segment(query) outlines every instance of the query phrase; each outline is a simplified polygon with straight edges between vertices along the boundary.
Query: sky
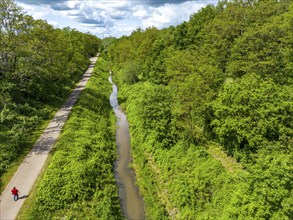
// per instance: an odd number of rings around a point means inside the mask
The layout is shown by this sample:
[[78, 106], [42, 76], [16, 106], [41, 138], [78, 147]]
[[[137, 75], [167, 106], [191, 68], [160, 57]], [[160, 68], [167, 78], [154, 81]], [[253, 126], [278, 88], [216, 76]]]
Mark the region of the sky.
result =
[[100, 38], [110, 37], [116, 37], [127, 36], [139, 28], [144, 29], [151, 27], [155, 27], [159, 29], [171, 26], [176, 26], [184, 21], [188, 21], [191, 15], [195, 13], [201, 8], [209, 4], [217, 5], [217, 0], [193, 0], [189, 1], [183, 0], [16, 0], [17, 4], [22, 7], [27, 14], [31, 15], [36, 19], [43, 19], [57, 28], [69, 27], [74, 28], [82, 32], [89, 32]]

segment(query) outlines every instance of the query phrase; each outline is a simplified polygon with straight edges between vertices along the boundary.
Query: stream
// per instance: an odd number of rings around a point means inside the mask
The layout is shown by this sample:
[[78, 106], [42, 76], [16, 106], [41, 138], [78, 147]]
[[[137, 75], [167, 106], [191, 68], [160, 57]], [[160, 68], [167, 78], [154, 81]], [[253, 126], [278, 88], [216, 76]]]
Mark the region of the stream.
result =
[[113, 83], [112, 79], [112, 75], [110, 75], [109, 80], [112, 85], [113, 90], [110, 96], [110, 103], [115, 113], [116, 119], [117, 117], [116, 141], [119, 159], [114, 163], [115, 171], [115, 176], [119, 191], [119, 195], [121, 207], [124, 215], [127, 219], [131, 220], [136, 219], [145, 219], [144, 208], [144, 202], [142, 197], [139, 192], [139, 190], [135, 183], [135, 173], [133, 169], [129, 168], [129, 164], [132, 162], [131, 151], [130, 139], [129, 128], [126, 116], [119, 105], [117, 100], [118, 92], [117, 86]]

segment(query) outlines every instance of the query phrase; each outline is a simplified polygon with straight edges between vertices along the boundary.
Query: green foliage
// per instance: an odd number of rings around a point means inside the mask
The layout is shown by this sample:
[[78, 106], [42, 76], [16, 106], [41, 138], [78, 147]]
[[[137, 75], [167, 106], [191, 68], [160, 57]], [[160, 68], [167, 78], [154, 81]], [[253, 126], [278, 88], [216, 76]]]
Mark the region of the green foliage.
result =
[[[186, 143], [180, 143], [180, 142], [168, 151], [158, 152], [158, 162], [160, 165], [160, 161], [164, 161], [161, 166], [161, 173], [163, 181], [167, 182], [168, 195], [170, 200], [178, 210], [177, 219], [192, 219], [197, 218], [201, 219], [200, 213], [204, 211], [206, 206], [212, 202], [219, 192], [225, 191], [224, 184], [229, 181], [229, 177], [219, 163], [211, 158], [203, 148], [199, 147], [191, 146], [186, 150], [184, 150]], [[227, 196], [232, 192], [226, 192]], [[221, 211], [216, 214], [220, 215]]]
[[123, 74], [119, 78], [123, 83], [131, 85], [132, 84], [136, 83], [138, 81], [138, 77], [140, 69], [140, 68], [139, 64], [134, 63], [130, 62], [126, 64], [125, 64], [122, 71], [123, 71]]
[[293, 202], [292, 197], [292, 173], [293, 169], [292, 162], [292, 155], [285, 154], [278, 151], [279, 146], [271, 146], [273, 149], [263, 151], [259, 153], [259, 157], [254, 165], [249, 168], [251, 174], [247, 180], [239, 184], [234, 195], [231, 200], [231, 206], [228, 210], [229, 216], [232, 219], [245, 219], [249, 216], [254, 219], [291, 219], [293, 216], [293, 211], [292, 206]]
[[[134, 31], [130, 36], [118, 39], [108, 46], [108, 56], [119, 90], [120, 101], [126, 109], [131, 131], [132, 148], [138, 183], [146, 204], [147, 216], [152, 219], [292, 219], [292, 138], [293, 130], [292, 125], [293, 117], [292, 86], [293, 3], [288, 0], [236, 0], [232, 1], [222, 0], [215, 6], [209, 5], [190, 17], [190, 20], [179, 25], [161, 30], [151, 29]], [[242, 172], [232, 172], [224, 167], [229, 158], [226, 154], [232, 156], [231, 160], [240, 162], [239, 169], [247, 169]], [[213, 155], [214, 150], [206, 150], [212, 142], [221, 147], [225, 152]]]
[[108, 72], [102, 58], [99, 58], [96, 69], [85, 90], [82, 94], [76, 105], [73, 109], [69, 119], [66, 123], [61, 136], [53, 152], [53, 157], [47, 170], [38, 188], [36, 202], [34, 206], [34, 215], [40, 215], [44, 219], [51, 219], [55, 217], [61, 218], [66, 217], [70, 219], [82, 218], [87, 219], [99, 218], [104, 219], [122, 219], [122, 217], [116, 184], [113, 171], [113, 166], [116, 156], [115, 131], [111, 129], [111, 122], [108, 116], [113, 112], [108, 99], [111, 91], [111, 86], [108, 82]]
[[177, 137], [177, 133], [173, 126], [172, 126], [170, 106], [171, 106], [170, 91], [165, 86], [161, 85], [156, 85], [148, 83], [141, 84], [137, 84], [127, 91], [128, 97], [131, 102], [127, 109], [130, 115], [136, 123], [133, 123], [134, 128], [138, 133], [142, 133], [143, 130], [145, 135], [150, 135], [157, 146], [158, 147], [169, 147], [173, 144]]
[[35, 20], [30, 16], [26, 14], [18, 7], [14, 1], [8, 0], [0, 0], [0, 108], [1, 117], [0, 124], [0, 177], [4, 173], [19, 156], [32, 147], [33, 143], [31, 138], [36, 130], [38, 130], [51, 116], [63, 102], [69, 93], [74, 84], [78, 81], [89, 63], [88, 57], [96, 54], [102, 44], [101, 40], [90, 34], [85, 34], [69, 28], [57, 29], [42, 20]]
[[[146, 203], [147, 216], [151, 219], [292, 219], [292, 130], [292, 83], [293, 5], [291, 0], [222, 0], [215, 6], [208, 6], [190, 17], [190, 21], [162, 30], [151, 28], [144, 30], [138, 29], [129, 36], [118, 39], [105, 39], [104, 44], [109, 69], [113, 68], [114, 77], [118, 85], [120, 99], [126, 107], [131, 133], [133, 164], [137, 174], [137, 181]], [[0, 26], [4, 18], [10, 21], [8, 29], [1, 25], [1, 48], [0, 92], [1, 128], [0, 139], [7, 141], [0, 146], [6, 151], [0, 158], [11, 162], [13, 155], [9, 149], [20, 153], [23, 141], [27, 139], [26, 131], [32, 128], [33, 124], [50, 113], [33, 116], [39, 104], [65, 93], [62, 88], [71, 86], [80, 74], [88, 54], [92, 55], [98, 48], [100, 41], [87, 34], [83, 34], [71, 29], [57, 30], [43, 21], [36, 21], [25, 15], [9, 0], [2, 0]], [[108, 119], [109, 102], [105, 92], [109, 90], [94, 76], [99, 93], [89, 87], [84, 94], [85, 101], [81, 101], [68, 122], [49, 169], [40, 187], [35, 212], [44, 218], [80, 218], [86, 213], [89, 218], [120, 218], [119, 204], [112, 172], [114, 145]], [[214, 155], [207, 145], [215, 141], [247, 170], [233, 174], [223, 166], [225, 158], [220, 154]], [[21, 25], [14, 22], [19, 20], [8, 16], [7, 10], [13, 11], [13, 16], [23, 19]], [[40, 100], [33, 106], [32, 99]], [[0, 162], [3, 167], [9, 164]]]
[[218, 95], [218, 98], [213, 102], [213, 106], [215, 118], [212, 122], [216, 133], [222, 143], [230, 153], [237, 151], [242, 151], [246, 153], [254, 152], [269, 142], [274, 141], [281, 141], [289, 148], [288, 140], [292, 139], [292, 119], [293, 111], [290, 99], [293, 89], [285, 86], [280, 87], [270, 81], [263, 80], [255, 74], [248, 74], [236, 81], [228, 80]]
[[292, 31], [292, 27], [290, 27], [291, 22], [288, 18], [288, 14], [292, 14], [292, 9], [291, 12], [284, 13], [280, 16], [275, 16], [271, 18], [264, 24], [260, 26], [250, 27], [242, 36], [238, 38], [236, 43], [232, 49], [232, 52], [228, 66], [229, 75], [233, 77], [240, 77], [245, 74], [251, 73], [255, 73], [263, 78], [268, 79], [266, 78], [272, 79], [277, 83], [290, 85], [292, 82], [293, 73], [291, 68], [293, 60], [288, 60], [288, 56], [292, 51], [292, 40], [293, 36]]

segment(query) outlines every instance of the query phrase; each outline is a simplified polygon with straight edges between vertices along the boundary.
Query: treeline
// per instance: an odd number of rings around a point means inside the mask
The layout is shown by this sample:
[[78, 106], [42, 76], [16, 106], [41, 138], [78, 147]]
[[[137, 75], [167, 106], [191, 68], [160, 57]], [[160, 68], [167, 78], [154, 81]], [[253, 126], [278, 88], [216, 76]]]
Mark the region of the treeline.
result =
[[68, 28], [61, 29], [55, 28], [43, 20], [36, 20], [22, 11], [22, 10], [13, 0], [0, 0], [0, 113], [1, 117], [0, 126], [0, 177], [13, 162], [27, 149], [30, 148], [35, 140], [32, 136], [33, 132], [37, 130], [44, 121], [49, 119], [69, 93], [74, 84], [78, 81], [89, 64], [89, 57], [95, 55], [102, 45], [101, 40], [94, 36], [88, 33], [82, 33], [74, 29]]
[[85, 89], [76, 103], [59, 139], [53, 151], [53, 155], [49, 165], [37, 188], [36, 196], [33, 201], [32, 205], [25, 215], [20, 216], [19, 219], [110, 219], [123, 219], [118, 194], [118, 190], [114, 176], [113, 167], [117, 156], [117, 152], [115, 136], [115, 120], [112, 107], [110, 105], [109, 98], [112, 88], [108, 80], [109, 72], [107, 64], [100, 56], [93, 73]]
[[[233, 1], [221, 1], [215, 6], [209, 5], [190, 17], [190, 20], [179, 25], [161, 30], [150, 28], [144, 30], [138, 29], [129, 36], [118, 39], [111, 43], [106, 52], [111, 63], [116, 82], [120, 91], [120, 103], [125, 107], [131, 128], [132, 148], [138, 183], [145, 199], [148, 218], [153, 219], [162, 219], [166, 218], [187, 219], [293, 219], [292, 181], [293, 109], [293, 3], [289, 0], [235, 0]], [[227, 166], [228, 160], [212, 153], [219, 147], [239, 163], [239, 169], [233, 171]]]

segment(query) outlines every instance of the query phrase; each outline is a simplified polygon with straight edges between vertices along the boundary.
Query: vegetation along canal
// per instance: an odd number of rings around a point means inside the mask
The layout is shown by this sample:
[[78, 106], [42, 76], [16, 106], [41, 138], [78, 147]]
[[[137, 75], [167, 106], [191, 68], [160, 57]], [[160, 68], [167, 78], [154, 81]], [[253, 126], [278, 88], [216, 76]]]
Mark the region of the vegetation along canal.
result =
[[118, 92], [117, 86], [112, 82], [112, 76], [110, 76], [109, 80], [112, 85], [113, 91], [110, 97], [110, 103], [114, 111], [117, 118], [116, 143], [117, 143], [118, 153], [119, 158], [115, 163], [115, 176], [117, 184], [119, 188], [119, 194], [122, 210], [124, 214], [127, 219], [145, 219], [144, 208], [144, 204], [142, 196], [139, 194], [139, 190], [135, 183], [135, 174], [133, 169], [129, 168], [129, 163], [130, 165], [132, 159], [131, 154], [130, 136], [129, 131], [127, 119], [120, 106], [119, 106], [117, 98]]

